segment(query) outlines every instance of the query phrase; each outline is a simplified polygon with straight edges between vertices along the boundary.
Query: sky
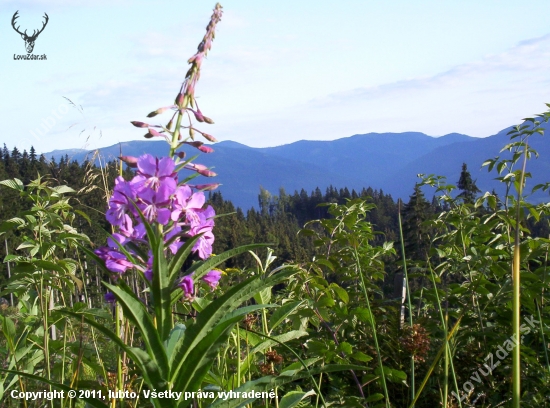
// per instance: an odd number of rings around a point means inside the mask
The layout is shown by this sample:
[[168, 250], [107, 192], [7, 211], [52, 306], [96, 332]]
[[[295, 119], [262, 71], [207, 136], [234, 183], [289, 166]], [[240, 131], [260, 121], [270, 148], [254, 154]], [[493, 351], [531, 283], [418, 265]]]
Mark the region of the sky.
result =
[[[195, 93], [202, 112], [216, 123], [200, 127], [221, 141], [231, 140], [257, 147], [277, 146], [299, 140], [333, 140], [359, 133], [419, 131], [435, 137], [455, 132], [483, 138], [546, 109], [545, 103], [550, 102], [550, 26], [544, 16], [550, 15], [550, 1], [474, 0], [447, 1], [435, 0], [345, 0], [335, 1], [282, 0], [224, 0], [224, 14], [207, 60], [202, 64], [201, 77]], [[145, 121], [148, 112], [172, 104], [187, 71], [187, 62], [202, 39], [215, 2], [180, 0], [172, 1], [84, 0], [0, 0], [0, 119], [3, 124], [0, 141], [10, 148], [29, 149], [32, 144], [39, 153], [60, 149], [79, 148], [92, 149], [130, 140], [142, 140], [143, 131], [130, 125], [131, 120]], [[17, 25], [31, 33], [42, 26], [44, 13], [48, 14], [49, 22], [35, 42], [34, 55], [46, 54], [47, 60], [32, 61], [13, 59], [26, 53], [24, 41], [11, 25], [12, 16], [18, 11]], [[158, 123], [166, 123], [169, 117], [159, 117]]]

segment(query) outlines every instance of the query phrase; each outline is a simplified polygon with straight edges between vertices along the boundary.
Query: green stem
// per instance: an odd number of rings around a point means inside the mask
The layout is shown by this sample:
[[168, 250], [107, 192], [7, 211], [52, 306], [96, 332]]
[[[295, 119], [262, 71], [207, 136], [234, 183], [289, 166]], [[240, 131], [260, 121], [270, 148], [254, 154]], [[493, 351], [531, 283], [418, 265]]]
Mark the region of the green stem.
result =
[[[65, 369], [66, 353], [67, 327], [67, 320], [65, 320], [64, 328], [63, 343], [63, 350], [62, 369], [61, 382], [64, 383], [65, 379]], [[61, 408], [63, 408], [65, 404], [65, 399], [61, 399]]]
[[520, 217], [521, 211], [522, 193], [525, 176], [527, 157], [528, 142], [526, 137], [523, 153], [524, 157], [520, 180], [517, 193], [515, 234], [513, 260], [512, 280], [513, 284], [513, 316], [512, 320], [513, 330], [513, 335], [518, 344], [514, 347], [512, 356], [513, 362], [512, 393], [512, 408], [519, 408], [521, 400], [521, 348], [520, 341], [521, 337], [520, 326], [520, 317], [521, 307], [520, 290], [521, 286], [520, 275]]
[[[121, 353], [117, 353], [117, 391], [119, 390], [123, 391], [123, 381], [122, 362], [122, 358]], [[116, 324], [116, 334], [120, 339], [121, 333], [121, 314], [120, 305], [116, 304], [115, 314]], [[116, 406], [116, 399], [112, 399], [112, 404], [113, 408]], [[121, 407], [123, 402], [121, 398]]]
[[361, 284], [368, 310], [369, 310], [371, 327], [373, 333], [373, 337], [377, 354], [378, 363], [380, 368], [381, 377], [385, 398], [385, 402], [386, 408], [390, 408], [390, 404], [389, 395], [387, 387], [383, 364], [379, 345], [377, 337], [376, 324], [375, 326], [374, 316], [371, 309], [365, 281], [362, 271], [359, 255], [357, 251], [357, 247], [353, 246], [356, 261], [357, 271], [359, 275], [361, 280]]
[[[434, 286], [434, 291], [436, 298], [440, 315], [442, 326], [444, 331], [445, 345], [445, 373], [444, 396], [443, 406], [446, 406], [448, 398], [448, 374], [449, 364], [452, 372], [455, 388], [457, 395], [459, 395], [459, 390], [455, 371], [451, 352], [450, 351], [448, 329], [448, 312], [444, 316], [439, 295], [437, 289], [434, 272], [430, 265], [429, 267], [432, 281]], [[458, 400], [458, 405], [462, 408], [461, 402], [459, 397]]]
[[535, 298], [535, 303], [537, 311], [537, 316], [539, 323], [539, 329], [540, 331], [543, 344], [543, 348], [545, 356], [546, 365], [549, 372], [550, 374], [550, 363], [548, 353], [547, 346], [543, 329], [543, 325], [540, 311], [540, 307], [538, 304], [537, 300]]
[[170, 145], [169, 156], [171, 159], [174, 155], [178, 145], [178, 138], [179, 140], [181, 122], [183, 117], [181, 110], [183, 108], [184, 108], [183, 105], [178, 113], [178, 116], [176, 121], [176, 125], [172, 136], [172, 140]]
[[[406, 284], [406, 295], [408, 304], [409, 318], [409, 325], [412, 330], [413, 324], [411, 297], [409, 283], [405, 253], [405, 246], [403, 234], [401, 214], [400, 213], [400, 205], [401, 201], [399, 201], [398, 218], [399, 229], [401, 246], [401, 252], [403, 264], [404, 277]], [[411, 400], [414, 400], [415, 392], [415, 366], [414, 355], [411, 354], [410, 362], [411, 368], [410, 378], [411, 378], [410, 384], [411, 392]]]
[[237, 387], [240, 387], [241, 383], [241, 347], [240, 336], [240, 332], [238, 324], [237, 323], [236, 328], [237, 356]]

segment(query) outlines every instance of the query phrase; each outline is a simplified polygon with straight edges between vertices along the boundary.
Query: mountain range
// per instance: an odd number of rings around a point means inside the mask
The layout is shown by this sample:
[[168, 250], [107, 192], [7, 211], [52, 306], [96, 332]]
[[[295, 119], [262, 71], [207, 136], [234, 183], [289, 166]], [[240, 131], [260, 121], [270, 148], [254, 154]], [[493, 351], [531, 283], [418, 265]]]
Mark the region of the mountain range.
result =
[[[371, 187], [392, 195], [395, 199], [400, 198], [407, 202], [420, 173], [447, 176], [447, 182], [456, 185], [460, 176], [462, 164], [466, 163], [473, 178], [483, 192], [495, 189], [499, 194], [504, 192], [500, 184], [493, 179], [498, 176], [495, 171], [488, 173], [487, 168], [480, 168], [483, 162], [500, 154], [500, 149], [510, 142], [507, 128], [492, 136], [480, 138], [454, 133], [439, 137], [433, 137], [417, 132], [393, 133], [370, 133], [329, 141], [315, 141], [303, 140], [275, 147], [254, 148], [232, 141], [220, 142], [212, 145], [215, 151], [209, 154], [201, 153], [190, 145], [184, 148], [188, 155], [201, 154], [194, 162], [211, 167], [218, 175], [213, 178], [200, 177], [198, 183], [216, 182], [223, 184], [220, 188], [224, 197], [244, 209], [258, 206], [258, 197], [260, 186], [277, 196], [281, 187], [289, 194], [305, 189], [308, 193], [318, 187], [323, 191], [329, 186], [359, 191], [364, 187]], [[137, 156], [147, 153], [158, 156], [166, 155], [167, 145], [164, 141], [142, 140], [122, 143], [100, 149], [100, 153], [106, 160], [115, 160], [121, 150], [124, 155]], [[534, 134], [529, 140], [529, 145], [539, 152], [540, 157], [529, 162], [527, 170], [533, 174], [533, 179], [528, 182], [528, 187], [550, 180], [550, 144], [544, 135]], [[48, 158], [53, 157], [57, 160], [67, 154], [71, 160], [81, 161], [91, 157], [91, 151], [72, 149], [68, 150], [57, 150], [44, 154]], [[548, 193], [539, 192], [532, 197], [532, 201], [540, 201], [547, 197]], [[426, 195], [431, 198], [433, 191], [425, 190]]]

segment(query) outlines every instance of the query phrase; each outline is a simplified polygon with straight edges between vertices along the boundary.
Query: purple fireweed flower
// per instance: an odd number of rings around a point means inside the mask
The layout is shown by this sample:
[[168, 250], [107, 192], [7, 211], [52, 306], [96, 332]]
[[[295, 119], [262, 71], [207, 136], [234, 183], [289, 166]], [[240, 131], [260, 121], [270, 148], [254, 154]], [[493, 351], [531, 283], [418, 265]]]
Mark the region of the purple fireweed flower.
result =
[[135, 188], [132, 183], [127, 182], [120, 176], [118, 176], [115, 181], [115, 185], [113, 193], [109, 201], [109, 207], [106, 213], [106, 218], [112, 225], [121, 227], [121, 232], [128, 236], [132, 233], [132, 221], [127, 212], [129, 212], [135, 215], [137, 214], [132, 203], [136, 199], [135, 192]]
[[172, 221], [178, 221], [182, 213], [185, 213], [187, 222], [189, 222], [191, 227], [196, 226], [199, 221], [199, 217], [195, 213], [201, 210], [205, 202], [205, 198], [203, 192], [198, 192], [193, 194], [191, 189], [188, 185], [184, 185], [177, 188], [173, 202], [173, 210], [171, 215]]
[[129, 269], [135, 266], [132, 263], [128, 261], [125, 255], [116, 251], [110, 251], [109, 254], [110, 257], [106, 260], [105, 265], [111, 271], [116, 273], [123, 274], [128, 269]]
[[155, 190], [159, 187], [164, 180], [169, 179], [173, 180], [175, 183], [176, 172], [174, 174], [175, 164], [172, 158], [168, 157], [164, 157], [160, 159], [154, 157], [148, 154], [139, 157], [137, 162], [138, 174], [134, 179], [139, 189], [147, 187], [151, 188]]
[[198, 252], [198, 256], [202, 259], [207, 259], [212, 253], [212, 246], [214, 242], [214, 236], [212, 232], [212, 227], [208, 226], [204, 226], [190, 229], [190, 235], [193, 236], [201, 233], [203, 234], [194, 245], [193, 250]]
[[180, 283], [179, 286], [182, 290], [184, 295], [188, 300], [192, 300], [194, 297], [194, 284], [192, 274], [184, 277], [183, 278]]
[[108, 247], [101, 247], [94, 251], [95, 254], [102, 259], [105, 263], [106, 268], [113, 272], [123, 274], [127, 269], [135, 267], [132, 263], [128, 261], [125, 255], [119, 252]]
[[114, 294], [111, 292], [107, 292], [104, 297], [105, 301], [108, 303], [114, 303], [116, 302], [116, 298]]
[[109, 207], [106, 213], [106, 218], [112, 225], [116, 226], [120, 226], [132, 221], [128, 219], [127, 211], [129, 211], [131, 204], [126, 197], [127, 196], [115, 190], [112, 196], [109, 201]]
[[118, 249], [120, 247], [116, 244], [124, 245], [131, 240], [126, 236], [118, 233], [113, 233], [112, 236], [107, 239], [107, 243], [109, 247], [114, 249]]
[[153, 256], [151, 251], [149, 251], [148, 254], [148, 258], [147, 265], [146, 263], [147, 268], [144, 272], [144, 275], [149, 282], [151, 282], [153, 278], [153, 268], [152, 270], [153, 262]]
[[150, 188], [146, 188], [139, 193], [140, 202], [138, 206], [147, 220], [150, 222], [157, 221], [164, 226], [169, 222], [172, 212], [170, 208], [166, 208], [171, 204], [171, 195], [176, 191], [176, 182], [172, 179], [164, 179], [156, 191]]
[[[182, 232], [182, 228], [178, 225], [175, 225], [169, 232], [165, 234], [164, 241], [166, 243], [172, 239], [174, 237]], [[179, 237], [174, 240], [168, 245], [169, 250], [175, 255], [181, 246], [184, 244]]]
[[[215, 213], [214, 209], [209, 205], [206, 209], [201, 208], [197, 210], [191, 211], [186, 212], [186, 220], [191, 228], [199, 228], [208, 227], [211, 229], [214, 227], [215, 223], [214, 221]], [[203, 194], [201, 193], [195, 193], [198, 194]]]
[[144, 238], [146, 237], [146, 229], [144, 224], [140, 222], [141, 223], [136, 224], [131, 235], [129, 236], [130, 240], [138, 242], [146, 242]]
[[210, 271], [202, 278], [203, 281], [209, 285], [211, 289], [215, 289], [218, 285], [222, 275], [222, 271], [218, 270], [215, 269]]

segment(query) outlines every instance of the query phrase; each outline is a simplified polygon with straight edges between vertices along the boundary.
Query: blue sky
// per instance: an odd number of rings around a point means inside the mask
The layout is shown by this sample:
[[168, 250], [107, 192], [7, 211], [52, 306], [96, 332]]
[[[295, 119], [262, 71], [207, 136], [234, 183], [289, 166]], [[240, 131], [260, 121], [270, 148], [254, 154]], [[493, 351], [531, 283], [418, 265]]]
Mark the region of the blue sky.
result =
[[[274, 146], [302, 139], [330, 140], [361, 133], [419, 131], [435, 136], [456, 132], [480, 137], [487, 136], [545, 109], [544, 103], [550, 102], [550, 26], [542, 16], [550, 16], [550, 1], [523, 2], [500, 0], [470, 1], [410, 0], [272, 1], [229, 0], [222, 3], [225, 12], [196, 90], [202, 112], [216, 121], [206, 129], [219, 140], [233, 140], [252, 146]], [[40, 152], [69, 148], [96, 148], [142, 137], [142, 132], [128, 124], [132, 120], [144, 120], [147, 112], [172, 103], [187, 70], [187, 59], [195, 52], [215, 4], [202, 1], [52, 0], [18, 1], [0, 0], [0, 68], [2, 83], [0, 118], [4, 124], [0, 142], [26, 150], [32, 145]], [[34, 54], [47, 54], [47, 61], [14, 61], [14, 54], [26, 54], [23, 41], [11, 26], [11, 18], [17, 9], [22, 30], [40, 28], [44, 11], [49, 14], [49, 24], [36, 40]], [[68, 105], [67, 97], [82, 109]]]

